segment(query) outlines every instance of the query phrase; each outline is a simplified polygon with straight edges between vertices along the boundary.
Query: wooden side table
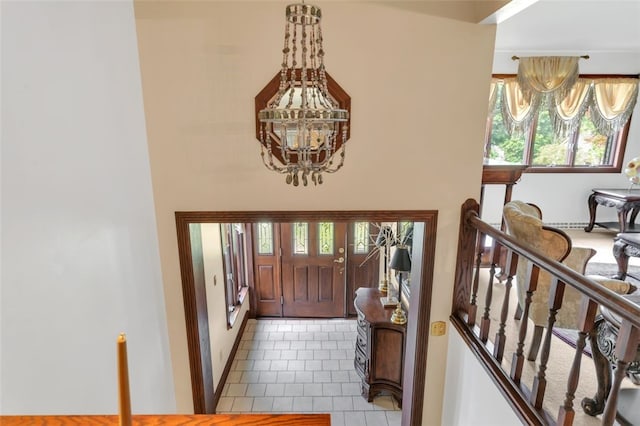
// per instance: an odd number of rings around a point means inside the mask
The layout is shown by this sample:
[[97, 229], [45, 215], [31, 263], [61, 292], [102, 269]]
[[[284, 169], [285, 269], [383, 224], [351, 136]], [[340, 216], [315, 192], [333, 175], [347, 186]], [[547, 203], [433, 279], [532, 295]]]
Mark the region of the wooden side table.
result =
[[[592, 193], [588, 199], [588, 204], [590, 219], [588, 226], [584, 228], [586, 232], [590, 232], [595, 225], [605, 228], [615, 230], [622, 233], [627, 232], [640, 232], [640, 226], [635, 226], [635, 220], [640, 210], [640, 189], [592, 189]], [[616, 208], [618, 217], [618, 222], [596, 222], [596, 209], [598, 205]]]

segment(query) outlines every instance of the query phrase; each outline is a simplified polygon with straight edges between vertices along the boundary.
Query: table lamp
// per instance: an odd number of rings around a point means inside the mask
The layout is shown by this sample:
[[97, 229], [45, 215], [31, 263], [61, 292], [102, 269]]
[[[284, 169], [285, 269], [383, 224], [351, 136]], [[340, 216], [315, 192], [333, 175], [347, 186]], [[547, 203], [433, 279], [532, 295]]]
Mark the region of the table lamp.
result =
[[411, 271], [411, 260], [407, 245], [399, 245], [396, 249], [390, 263], [390, 268], [398, 272], [398, 282], [397, 293], [396, 308], [392, 314], [391, 321], [396, 324], [404, 324], [408, 321], [402, 308], [400, 300], [401, 288], [404, 273]]

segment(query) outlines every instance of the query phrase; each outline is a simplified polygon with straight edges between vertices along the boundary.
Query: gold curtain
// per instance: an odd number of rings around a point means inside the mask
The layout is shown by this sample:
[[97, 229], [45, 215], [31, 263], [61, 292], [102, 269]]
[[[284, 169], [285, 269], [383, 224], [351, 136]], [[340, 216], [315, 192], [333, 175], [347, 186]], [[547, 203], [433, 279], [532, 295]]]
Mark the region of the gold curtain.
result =
[[508, 78], [503, 80], [502, 105], [502, 114], [505, 127], [509, 135], [517, 135], [521, 134], [529, 128], [532, 121], [537, 115], [540, 102], [540, 95], [536, 93], [532, 93], [529, 99], [525, 97], [516, 78]]
[[517, 78], [524, 96], [528, 101], [536, 93], [540, 94], [557, 93], [560, 98], [564, 98], [577, 80], [579, 75], [579, 70], [578, 63], [579, 57], [557, 56], [549, 57], [520, 57]]
[[496, 78], [492, 78], [490, 86], [489, 105], [488, 107], [489, 113], [490, 116], [492, 114], [495, 107], [495, 103], [496, 103], [498, 83], [500, 82], [500, 80]]
[[578, 128], [583, 117], [590, 105], [592, 94], [590, 80], [578, 79], [568, 93], [563, 99], [557, 91], [549, 103], [549, 114], [554, 132], [557, 138], [562, 138], [573, 132]]
[[606, 135], [610, 135], [622, 129], [631, 115], [636, 103], [638, 95], [638, 79], [634, 78], [622, 78], [610, 79], [595, 79], [593, 82], [593, 98], [591, 112], [591, 119], [599, 132]]

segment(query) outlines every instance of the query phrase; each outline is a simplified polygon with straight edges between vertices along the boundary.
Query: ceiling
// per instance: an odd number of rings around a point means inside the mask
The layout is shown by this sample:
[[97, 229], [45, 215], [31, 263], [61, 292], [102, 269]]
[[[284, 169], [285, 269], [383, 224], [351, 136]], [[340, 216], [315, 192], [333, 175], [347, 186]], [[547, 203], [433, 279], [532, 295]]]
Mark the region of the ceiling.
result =
[[565, 55], [592, 55], [605, 52], [614, 52], [618, 54], [640, 54], [640, 0], [538, 0], [510, 18], [498, 23], [495, 47], [496, 53], [504, 53], [527, 56], [533, 56], [537, 53]]

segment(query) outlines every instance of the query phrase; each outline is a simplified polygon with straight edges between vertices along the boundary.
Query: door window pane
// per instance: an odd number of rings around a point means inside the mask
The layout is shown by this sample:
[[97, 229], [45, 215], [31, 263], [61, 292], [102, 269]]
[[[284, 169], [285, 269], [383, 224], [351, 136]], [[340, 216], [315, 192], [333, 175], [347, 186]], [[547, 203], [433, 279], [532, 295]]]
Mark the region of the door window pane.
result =
[[319, 239], [318, 237], [319, 246], [318, 251], [320, 255], [334, 255], [334, 224], [331, 222], [322, 222], [318, 224], [318, 231]]
[[354, 222], [354, 243], [353, 254], [367, 254], [369, 251], [369, 222]]
[[273, 228], [272, 223], [258, 223], [258, 255], [273, 255]]
[[412, 245], [413, 231], [413, 222], [407, 221], [400, 221], [397, 226], [398, 226], [397, 236], [398, 238], [398, 243], [404, 245]]
[[297, 222], [293, 224], [293, 254], [304, 255], [308, 255], [308, 223], [303, 223]]

